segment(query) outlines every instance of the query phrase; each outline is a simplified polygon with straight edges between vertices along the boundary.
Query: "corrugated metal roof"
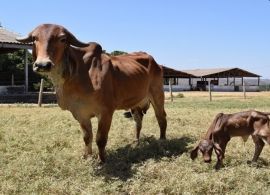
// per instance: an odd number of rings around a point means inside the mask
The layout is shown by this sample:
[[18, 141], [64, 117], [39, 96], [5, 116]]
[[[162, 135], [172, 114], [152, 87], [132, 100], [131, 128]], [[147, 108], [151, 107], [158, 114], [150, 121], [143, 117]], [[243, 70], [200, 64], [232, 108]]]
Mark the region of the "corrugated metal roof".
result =
[[212, 69], [199, 69], [187, 70], [183, 70], [183, 71], [193, 75], [197, 77], [201, 77], [209, 75], [214, 74], [221, 72], [227, 71], [231, 69], [232, 68], [216, 68]]
[[176, 70], [165, 66], [161, 66], [163, 67], [163, 76], [166, 77], [174, 77], [187, 78], [194, 77], [194, 76], [188, 73], [182, 71]]
[[9, 31], [6, 29], [2, 27], [0, 27], [0, 42], [3, 43], [14, 43], [18, 44], [16, 43], [20, 44], [17, 40], [16, 42], [16, 37], [20, 37], [18, 36], [20, 35], [13, 32]]
[[20, 35], [14, 32], [12, 32], [2, 27], [0, 27], [0, 43], [12, 44], [25, 45], [32, 45], [30, 44], [21, 43], [17, 41], [16, 42], [16, 37], [19, 37]]
[[216, 68], [212, 69], [201, 69], [187, 70], [183, 70], [183, 72], [185, 72], [195, 76], [196, 77], [224, 77], [224, 78], [229, 76], [230, 77], [260, 77], [260, 75], [255, 74], [239, 68]]

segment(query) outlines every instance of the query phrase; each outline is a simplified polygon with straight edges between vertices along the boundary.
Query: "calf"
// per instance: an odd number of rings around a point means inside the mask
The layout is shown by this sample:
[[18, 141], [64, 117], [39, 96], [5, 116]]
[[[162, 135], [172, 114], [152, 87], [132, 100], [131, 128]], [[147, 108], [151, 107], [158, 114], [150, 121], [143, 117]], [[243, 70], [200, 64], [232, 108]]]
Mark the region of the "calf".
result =
[[222, 162], [224, 158], [225, 151], [227, 143], [230, 141], [231, 137], [235, 137], [238, 136], [242, 137], [245, 142], [251, 134], [255, 145], [255, 152], [252, 159], [252, 162], [256, 162], [263, 148], [265, 143], [270, 144], [270, 135], [269, 120], [268, 116], [270, 113], [263, 112], [259, 112], [254, 110], [249, 111], [242, 112], [231, 114], [225, 114], [221, 113], [217, 114], [214, 120], [208, 130], [204, 138], [200, 142], [197, 147], [193, 149], [190, 156], [193, 161], [198, 155], [198, 150], [200, 150], [203, 156], [204, 162], [210, 162], [213, 148], [217, 156], [217, 162], [214, 168], [218, 169], [222, 166]]

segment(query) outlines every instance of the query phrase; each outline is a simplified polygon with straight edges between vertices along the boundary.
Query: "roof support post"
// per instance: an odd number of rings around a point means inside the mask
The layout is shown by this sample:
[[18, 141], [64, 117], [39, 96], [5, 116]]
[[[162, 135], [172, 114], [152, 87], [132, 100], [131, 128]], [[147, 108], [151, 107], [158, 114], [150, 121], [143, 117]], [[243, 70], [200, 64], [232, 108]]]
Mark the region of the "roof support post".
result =
[[260, 84], [260, 77], [258, 77], [258, 87]]
[[24, 53], [25, 57], [24, 61], [25, 71], [25, 91], [27, 94], [28, 90], [28, 56], [27, 49], [24, 49]]

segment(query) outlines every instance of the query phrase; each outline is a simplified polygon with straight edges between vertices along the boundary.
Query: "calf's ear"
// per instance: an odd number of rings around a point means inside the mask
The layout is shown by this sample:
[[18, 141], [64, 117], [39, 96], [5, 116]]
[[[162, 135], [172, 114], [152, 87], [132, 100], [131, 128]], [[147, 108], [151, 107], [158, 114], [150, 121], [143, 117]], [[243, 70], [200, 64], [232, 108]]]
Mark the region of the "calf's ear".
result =
[[193, 149], [190, 154], [190, 157], [193, 161], [196, 157], [197, 159], [198, 153], [199, 145]]
[[218, 156], [222, 154], [222, 150], [218, 144], [214, 143], [214, 146], [213, 144], [215, 152]]

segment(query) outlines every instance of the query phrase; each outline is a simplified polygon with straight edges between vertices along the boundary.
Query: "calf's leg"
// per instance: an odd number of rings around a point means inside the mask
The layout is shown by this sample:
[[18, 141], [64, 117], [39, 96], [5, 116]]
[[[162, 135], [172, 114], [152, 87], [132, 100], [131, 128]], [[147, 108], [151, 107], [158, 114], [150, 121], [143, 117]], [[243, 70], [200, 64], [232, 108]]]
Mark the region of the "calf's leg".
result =
[[256, 162], [258, 159], [259, 155], [260, 155], [263, 148], [265, 144], [264, 143], [262, 139], [257, 136], [252, 136], [252, 138], [255, 144], [255, 150], [252, 160], [252, 162]]
[[225, 152], [226, 146], [228, 142], [227, 140], [220, 143], [221, 144], [214, 143], [214, 149], [217, 156], [217, 162], [215, 166], [215, 170], [216, 168], [217, 170], [221, 168], [223, 165], [223, 160], [225, 157]]

